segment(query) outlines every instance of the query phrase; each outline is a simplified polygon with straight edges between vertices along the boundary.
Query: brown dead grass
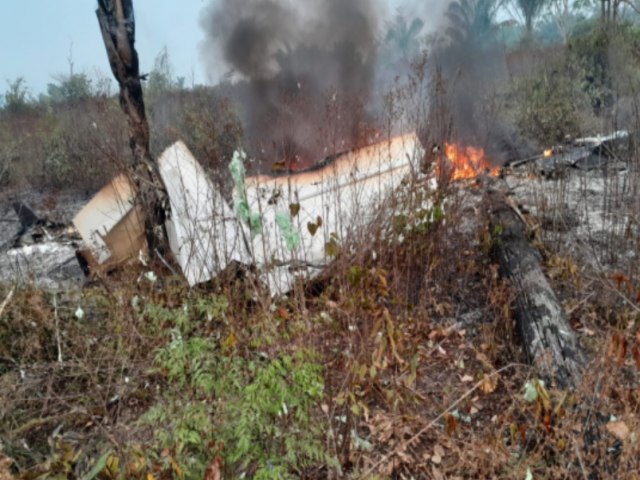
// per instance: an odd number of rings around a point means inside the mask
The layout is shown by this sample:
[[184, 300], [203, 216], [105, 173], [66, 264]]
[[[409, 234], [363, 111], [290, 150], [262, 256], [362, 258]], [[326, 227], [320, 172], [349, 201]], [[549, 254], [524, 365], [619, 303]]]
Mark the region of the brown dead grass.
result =
[[0, 480], [13, 480], [14, 478], [11, 472], [10, 468], [12, 464], [12, 460], [7, 457], [3, 454], [2, 449], [0, 449]]
[[[327, 449], [340, 460], [344, 478], [512, 479], [539, 478], [638, 479], [640, 411], [638, 300], [629, 286], [640, 282], [627, 272], [587, 271], [577, 267], [575, 258], [546, 244], [547, 271], [591, 360], [580, 385], [574, 391], [559, 391], [548, 385], [534, 402], [525, 400], [523, 386], [536, 376], [523, 357], [511, 313], [512, 294], [488, 256], [491, 237], [476, 201], [469, 204], [447, 191], [446, 220], [391, 242], [382, 233], [382, 222], [366, 233], [362, 248], [339, 255], [328, 276], [313, 289], [301, 290], [273, 305], [268, 295], [254, 300], [255, 285], [236, 276], [189, 293], [178, 279], [162, 276], [155, 285], [140, 280], [142, 271], [131, 269], [102, 279], [81, 293], [64, 293], [53, 304], [51, 294], [27, 288], [18, 290], [0, 319], [0, 447], [0, 480], [31, 477], [39, 471], [71, 478], [86, 472], [102, 452], [112, 448], [124, 464], [137, 458], [130, 452], [154, 449], [150, 430], [135, 423], [166, 387], [166, 377], [150, 371], [155, 350], [167, 337], [147, 320], [134, 315], [131, 302], [136, 298], [176, 308], [190, 295], [206, 297], [213, 292], [226, 295], [232, 307], [224, 324], [203, 325], [202, 334], [233, 340], [236, 355], [258, 350], [268, 356], [309, 346], [319, 353], [326, 372], [326, 397], [315, 413], [328, 432]], [[112, 174], [100, 166], [118, 167], [128, 157], [121, 113], [114, 101], [107, 100], [109, 123], [94, 134], [91, 115], [102, 118], [104, 112], [87, 108], [84, 132], [68, 128], [75, 123], [43, 116], [5, 121], [7, 152], [21, 151], [24, 169], [12, 169], [7, 185], [59, 186], [76, 181], [90, 181], [83, 188], [99, 186]], [[237, 125], [196, 110], [182, 121], [185, 131], [170, 133], [177, 136], [191, 135], [198, 156], [216, 167], [239, 135]], [[446, 106], [433, 110], [437, 144], [449, 136]], [[174, 122], [159, 115], [154, 128], [166, 132]], [[322, 468], [306, 472], [308, 478], [327, 478], [331, 470]], [[416, 207], [400, 198], [391, 210]], [[90, 157], [94, 177], [81, 168]], [[74, 315], [80, 304], [86, 313], [82, 320]], [[221, 143], [210, 148], [212, 134]], [[57, 162], [60, 153], [69, 161]]]
[[[269, 356], [308, 346], [319, 353], [326, 372], [326, 397], [317, 409], [318, 421], [335, 434], [327, 440], [327, 449], [339, 458], [345, 478], [525, 478], [530, 471], [534, 478], [637, 478], [640, 399], [638, 343], [635, 308], [623, 302], [624, 283], [577, 270], [570, 258], [547, 255], [547, 270], [591, 359], [579, 388], [563, 392], [546, 385], [546, 395], [533, 402], [525, 401], [523, 387], [536, 376], [521, 354], [511, 312], [512, 292], [499, 276], [488, 254], [491, 236], [481, 215], [469, 223], [475, 211], [469, 203], [477, 200], [473, 185], [464, 185], [472, 200], [464, 200], [451, 193], [444, 220], [394, 243], [374, 235], [367, 248], [338, 256], [330, 277], [313, 293], [301, 290], [273, 305], [267, 296], [251, 302], [254, 286], [237, 276], [189, 293], [178, 279], [162, 276], [157, 284], [141, 281], [142, 270], [122, 272], [102, 279], [81, 294], [60, 296], [55, 310], [50, 294], [30, 289], [17, 291], [1, 320], [3, 353], [0, 363], [0, 438], [19, 478], [26, 478], [44, 465], [60, 465], [64, 455], [50, 445], [73, 444], [81, 456], [71, 467], [75, 473], [87, 471], [92, 460], [110, 447], [126, 462], [134, 445], [154, 448], [149, 429], [134, 422], [151, 406], [167, 379], [150, 371], [154, 351], [167, 337], [149, 322], [134, 315], [130, 304], [135, 297], [175, 308], [189, 296], [224, 294], [230, 300], [230, 313], [224, 324], [203, 325], [203, 334], [234, 340], [234, 354], [247, 355], [258, 350]], [[307, 471], [307, 478], [327, 478], [328, 469]], [[83, 321], [74, 317], [78, 304], [86, 311]]]

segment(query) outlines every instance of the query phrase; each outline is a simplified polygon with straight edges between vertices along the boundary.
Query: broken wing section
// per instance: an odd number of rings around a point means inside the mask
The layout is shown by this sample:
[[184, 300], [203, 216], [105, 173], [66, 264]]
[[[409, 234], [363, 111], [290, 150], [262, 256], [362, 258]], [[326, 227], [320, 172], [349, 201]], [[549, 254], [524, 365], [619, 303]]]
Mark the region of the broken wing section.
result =
[[177, 142], [163, 152], [158, 161], [160, 173], [170, 201], [171, 215], [165, 223], [170, 247], [188, 282], [192, 286], [209, 280], [226, 268], [231, 261], [250, 263], [242, 229], [231, 209], [220, 193], [212, 184], [204, 171], [183, 142]]
[[315, 275], [331, 261], [332, 248], [327, 247], [343, 242], [352, 233], [367, 228], [379, 205], [400, 186], [401, 182], [417, 174], [424, 152], [416, 134], [407, 134], [361, 149], [341, 155], [332, 162], [318, 169], [293, 175], [273, 177], [267, 176], [250, 177], [246, 181], [247, 196], [251, 211], [260, 213], [262, 220], [262, 234], [254, 237], [251, 246], [255, 263], [262, 268], [272, 294], [284, 293], [291, 289], [296, 277], [309, 278]]

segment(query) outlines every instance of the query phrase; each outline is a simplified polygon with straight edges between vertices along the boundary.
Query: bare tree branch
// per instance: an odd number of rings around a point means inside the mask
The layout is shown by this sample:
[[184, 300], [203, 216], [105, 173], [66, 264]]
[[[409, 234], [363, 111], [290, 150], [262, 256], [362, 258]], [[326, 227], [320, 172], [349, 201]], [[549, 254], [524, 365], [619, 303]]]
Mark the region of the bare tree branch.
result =
[[165, 215], [163, 205], [165, 196], [164, 187], [161, 181], [156, 162], [151, 155], [149, 145], [150, 133], [145, 111], [138, 56], [135, 47], [135, 20], [132, 0], [98, 0], [98, 8], [96, 13], [112, 72], [120, 87], [120, 104], [128, 119], [129, 131], [129, 143], [133, 155], [128, 174], [136, 187], [139, 201], [145, 214], [145, 229], [149, 250], [153, 251], [157, 248], [163, 249], [165, 242], [164, 223]]

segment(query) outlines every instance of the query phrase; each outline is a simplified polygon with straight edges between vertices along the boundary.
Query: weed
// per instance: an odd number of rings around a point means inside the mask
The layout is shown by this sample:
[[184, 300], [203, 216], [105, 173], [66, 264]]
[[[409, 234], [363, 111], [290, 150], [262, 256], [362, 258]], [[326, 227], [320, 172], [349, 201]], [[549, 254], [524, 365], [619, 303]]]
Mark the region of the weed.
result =
[[254, 354], [246, 359], [239, 355], [228, 355], [230, 344], [215, 338], [202, 336], [198, 318], [221, 321], [227, 308], [225, 297], [215, 297], [172, 310], [151, 304], [144, 308], [145, 317], [161, 324], [170, 335], [168, 343], [156, 351], [154, 369], [168, 380], [160, 401], [145, 414], [142, 422], [154, 426], [155, 438], [151, 458], [154, 464], [166, 471], [172, 471], [187, 478], [201, 478], [213, 458], [218, 455], [223, 459], [225, 472], [235, 475], [246, 475], [258, 479], [292, 478], [309, 468], [322, 466], [334, 469], [338, 465], [325, 450], [323, 443], [324, 429], [314, 416], [314, 411], [324, 396], [324, 381], [317, 357], [311, 351], [299, 351], [293, 356], [283, 354], [271, 359]]

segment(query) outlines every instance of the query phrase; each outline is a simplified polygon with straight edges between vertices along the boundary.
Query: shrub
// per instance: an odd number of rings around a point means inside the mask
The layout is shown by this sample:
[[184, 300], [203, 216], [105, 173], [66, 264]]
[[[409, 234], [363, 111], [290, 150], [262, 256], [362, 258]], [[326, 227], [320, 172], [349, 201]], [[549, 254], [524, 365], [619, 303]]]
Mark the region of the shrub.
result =
[[164, 469], [191, 478], [202, 478], [208, 466], [218, 454], [224, 459], [226, 471], [234, 476], [244, 474], [254, 478], [292, 478], [293, 471], [299, 473], [308, 467], [337, 464], [325, 451], [322, 441], [324, 430], [313, 418], [313, 409], [325, 395], [322, 368], [316, 361], [312, 352], [299, 351], [295, 356], [283, 355], [271, 359], [258, 356], [244, 357], [235, 352], [233, 340], [220, 341], [212, 336], [202, 335], [197, 323], [223, 320], [227, 300], [223, 297], [213, 297], [210, 301], [175, 309], [149, 305], [143, 313], [166, 328], [170, 324], [170, 341], [156, 352], [155, 358], [156, 370], [165, 376], [168, 382], [162, 399], [146, 413], [143, 421], [155, 427], [155, 439], [153, 461]]
[[588, 107], [588, 98], [576, 85], [570, 75], [561, 73], [557, 70], [545, 70], [529, 77], [516, 80], [513, 86], [516, 98], [515, 108], [518, 127], [526, 135], [544, 144], [551, 142], [560, 142], [568, 135], [573, 136], [577, 135], [582, 131], [581, 115]]
[[232, 109], [229, 101], [219, 95], [215, 88], [207, 87], [197, 87], [190, 90], [173, 90], [160, 97], [156, 97], [149, 103], [150, 123], [153, 132], [152, 139], [152, 147], [154, 154], [159, 155], [163, 149], [178, 140], [184, 141], [204, 168], [212, 172], [225, 172], [234, 152], [240, 144], [243, 132], [238, 118]]
[[577, 78], [583, 90], [589, 97], [591, 103], [596, 113], [605, 112], [614, 105], [615, 96], [629, 94], [629, 79], [633, 79], [636, 86], [640, 72], [630, 59], [634, 58], [640, 46], [640, 30], [629, 23], [623, 23], [607, 25], [591, 20], [578, 25], [569, 41], [569, 60], [574, 62], [580, 67], [581, 71], [573, 80]]

